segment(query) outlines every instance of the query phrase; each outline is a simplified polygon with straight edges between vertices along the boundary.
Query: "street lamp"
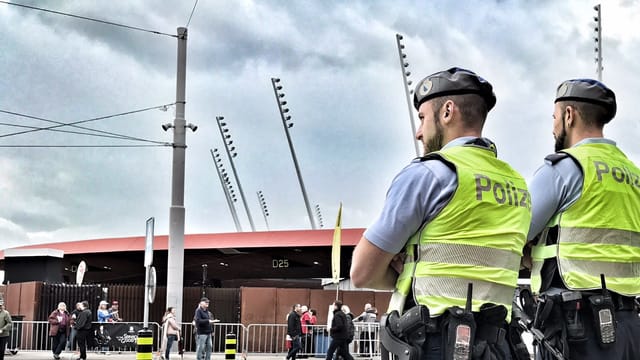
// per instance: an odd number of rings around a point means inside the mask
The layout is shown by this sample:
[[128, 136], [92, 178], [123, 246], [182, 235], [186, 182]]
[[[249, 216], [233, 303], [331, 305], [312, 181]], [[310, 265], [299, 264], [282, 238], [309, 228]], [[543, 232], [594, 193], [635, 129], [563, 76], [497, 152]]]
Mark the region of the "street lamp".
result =
[[595, 24], [594, 30], [596, 34], [594, 38], [595, 44], [595, 48], [596, 56], [595, 61], [597, 64], [597, 69], [596, 69], [599, 81], [602, 81], [602, 72], [603, 68], [602, 63], [602, 39], [601, 32], [602, 34], [601, 13], [601, 5], [599, 4], [592, 8], [598, 13], [594, 18]]
[[317, 217], [320, 228], [323, 228], [323, 219], [320, 208], [319, 204], [316, 204], [315, 207], [315, 213]]
[[413, 90], [409, 88], [413, 81], [409, 80], [411, 73], [408, 69], [410, 64], [406, 60], [407, 55], [403, 51], [405, 47], [400, 41], [403, 40], [403, 36], [400, 34], [396, 34], [396, 39], [401, 70], [406, 99], [408, 107], [409, 112], [410, 122], [412, 133], [412, 141], [414, 144], [416, 155], [418, 158], [420, 155], [420, 153], [418, 141], [416, 139], [416, 130], [414, 117], [413, 112], [413, 102], [411, 97], [413, 93]]
[[202, 298], [206, 297], [206, 284], [207, 270], [208, 266], [205, 262], [205, 264], [202, 264]]
[[315, 222], [312, 213], [304, 184], [291, 138], [289, 130], [293, 125], [290, 115], [286, 115], [289, 113], [289, 109], [284, 106], [288, 103], [282, 99], [286, 96], [282, 91], [282, 85], [280, 84], [281, 80], [278, 78], [271, 78], [271, 80], [275, 96], [278, 106], [286, 136], [292, 157], [303, 197], [311, 226], [314, 231], [316, 228]]
[[255, 226], [242, 189], [241, 184], [234, 165], [233, 158], [237, 156], [234, 145], [232, 146], [233, 142], [229, 133], [230, 132], [226, 122], [223, 121], [225, 117], [221, 116], [216, 116], [217, 123], [219, 128], [220, 132], [231, 166], [236, 182], [241, 199], [245, 208], [252, 231], [256, 232], [255, 231]]
[[257, 191], [258, 202], [259, 202], [265, 222], [267, 230], [268, 231], [270, 231], [268, 220], [269, 213], [268, 209], [264, 195], [262, 191]]
[[237, 212], [234, 204], [237, 200], [229, 178], [223, 165], [221, 156], [217, 149], [212, 149], [214, 150], [210, 150], [216, 171], [219, 177], [220, 182], [233, 219], [238, 232], [242, 232], [242, 228], [238, 218]]

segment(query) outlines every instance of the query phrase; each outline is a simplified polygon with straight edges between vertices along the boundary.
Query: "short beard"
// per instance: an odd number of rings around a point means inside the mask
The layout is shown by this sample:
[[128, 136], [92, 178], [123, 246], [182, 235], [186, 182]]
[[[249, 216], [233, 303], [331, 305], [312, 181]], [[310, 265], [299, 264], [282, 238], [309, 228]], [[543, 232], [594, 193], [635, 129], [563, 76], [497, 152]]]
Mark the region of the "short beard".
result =
[[434, 135], [428, 139], [424, 140], [424, 153], [425, 157], [428, 153], [441, 150], [444, 144], [443, 145], [444, 138], [443, 129], [437, 117], [434, 121], [436, 130]]
[[555, 138], [555, 152], [558, 152], [566, 148], [565, 144], [566, 140], [566, 131], [563, 129], [561, 134]]
[[[558, 152], [566, 148], [566, 141], [567, 135], [565, 126], [564, 121], [562, 123], [563, 125], [561, 133], [557, 136], [555, 138], [555, 152]], [[565, 119], [564, 118], [565, 113], [563, 111], [561, 119]]]

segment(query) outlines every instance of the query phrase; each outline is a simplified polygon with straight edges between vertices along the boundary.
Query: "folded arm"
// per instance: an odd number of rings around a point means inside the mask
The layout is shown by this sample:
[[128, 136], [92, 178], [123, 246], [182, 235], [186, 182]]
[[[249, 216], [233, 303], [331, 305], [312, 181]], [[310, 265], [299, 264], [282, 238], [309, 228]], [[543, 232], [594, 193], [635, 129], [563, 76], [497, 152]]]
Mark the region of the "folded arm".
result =
[[354, 251], [350, 273], [351, 280], [354, 285], [359, 288], [388, 289], [394, 289], [395, 283], [399, 273], [402, 269], [402, 260], [401, 256], [384, 251], [372, 243], [363, 236], [357, 245]]

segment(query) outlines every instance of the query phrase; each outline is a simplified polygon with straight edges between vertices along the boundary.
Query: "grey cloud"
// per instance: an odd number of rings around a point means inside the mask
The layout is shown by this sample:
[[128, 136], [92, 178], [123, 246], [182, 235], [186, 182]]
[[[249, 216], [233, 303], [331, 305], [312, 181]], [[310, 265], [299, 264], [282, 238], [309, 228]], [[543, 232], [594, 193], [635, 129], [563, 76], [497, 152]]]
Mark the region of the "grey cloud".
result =
[[[414, 155], [394, 36], [395, 32], [404, 33], [413, 79], [452, 65], [468, 66], [493, 82], [499, 101], [486, 126], [486, 135], [497, 142], [500, 156], [528, 177], [553, 148], [550, 117], [554, 87], [565, 77], [595, 75], [589, 27], [591, 5], [545, 1], [532, 4], [507, 1], [414, 2], [358, 1], [200, 1], [189, 29], [186, 119], [199, 125], [198, 133], [188, 133], [185, 184], [186, 232], [235, 231], [208, 150], [214, 147], [223, 149], [214, 118], [222, 114], [228, 119], [238, 153], [235, 162], [257, 228], [264, 228], [254, 191], [264, 190], [271, 210], [271, 229], [308, 228], [306, 213], [269, 80], [270, 76], [281, 76], [295, 125], [291, 133], [310, 199], [322, 206], [326, 225], [334, 219], [339, 201], [345, 202], [345, 226], [368, 226], [376, 217], [391, 179]], [[175, 94], [175, 39], [124, 30], [53, 16], [10, 9], [12, 26], [0, 42], [4, 50], [1, 66], [14, 69], [0, 80], [0, 101], [15, 110], [68, 122], [173, 101]], [[142, 234], [146, 218], [155, 216], [157, 233], [167, 233], [171, 180], [171, 148], [126, 149], [3, 149], [0, 153], [3, 169], [1, 187], [17, 184], [0, 208], [0, 215], [28, 233], [30, 238], [51, 241]], [[33, 4], [168, 32], [185, 23], [194, 2], [143, 1], [113, 2], [106, 1], [32, 2]], [[605, 81], [619, 94], [620, 114], [608, 132], [625, 149], [633, 150], [639, 129], [633, 122], [633, 105], [639, 88], [627, 79], [637, 70], [637, 39], [611, 37], [605, 47]], [[171, 112], [163, 113], [157, 111], [92, 123], [91, 127], [171, 142], [171, 132], [162, 132], [160, 124], [174, 120]], [[119, 141], [43, 132], [1, 140], [0, 144], [48, 143], [107, 144]], [[249, 228], [239, 201], [237, 205], [245, 231]], [[19, 165], [19, 172], [5, 168], [6, 161]], [[31, 229], [55, 230], [33, 235]]]
[[19, 224], [28, 232], [45, 232], [54, 231], [70, 225], [69, 221], [60, 217], [60, 214], [50, 214], [46, 212], [39, 212], [17, 212], [11, 215], [9, 219], [7, 219], [14, 223]]
[[0, 249], [2, 249], [17, 245], [18, 244], [24, 245], [29, 243], [29, 239], [26, 233], [22, 228], [22, 227], [7, 219], [0, 217]]

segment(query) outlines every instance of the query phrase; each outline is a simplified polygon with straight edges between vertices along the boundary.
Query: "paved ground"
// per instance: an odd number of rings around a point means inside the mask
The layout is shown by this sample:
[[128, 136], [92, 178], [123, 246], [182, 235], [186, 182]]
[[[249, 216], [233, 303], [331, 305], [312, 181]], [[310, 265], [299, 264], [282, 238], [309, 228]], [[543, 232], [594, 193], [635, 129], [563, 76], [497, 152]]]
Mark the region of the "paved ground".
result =
[[[44, 359], [53, 360], [52, 352], [48, 351], [30, 352], [22, 351], [15, 355], [5, 354], [5, 360], [37, 360]], [[92, 352], [87, 352], [87, 360], [136, 360], [136, 353], [121, 353], [123, 354], [112, 353], [108, 355]], [[250, 355], [246, 358], [256, 360], [284, 360], [285, 355], [280, 356], [276, 355]], [[70, 360], [77, 359], [78, 356], [70, 352], [65, 352], [61, 354], [61, 360]], [[225, 355], [221, 353], [212, 354], [211, 360], [225, 360]], [[195, 353], [193, 352], [184, 354], [183, 360], [196, 360]], [[179, 360], [182, 358], [176, 353], [172, 353], [170, 359], [171, 360]], [[322, 360], [322, 358], [309, 358], [309, 360]], [[159, 359], [154, 352], [154, 354], [154, 360]], [[237, 355], [236, 359], [242, 359], [241, 355]], [[364, 360], [366, 358], [360, 358]]]

